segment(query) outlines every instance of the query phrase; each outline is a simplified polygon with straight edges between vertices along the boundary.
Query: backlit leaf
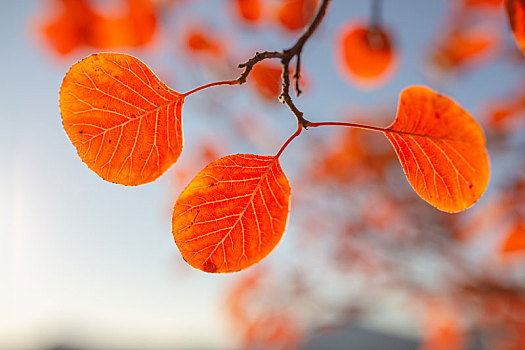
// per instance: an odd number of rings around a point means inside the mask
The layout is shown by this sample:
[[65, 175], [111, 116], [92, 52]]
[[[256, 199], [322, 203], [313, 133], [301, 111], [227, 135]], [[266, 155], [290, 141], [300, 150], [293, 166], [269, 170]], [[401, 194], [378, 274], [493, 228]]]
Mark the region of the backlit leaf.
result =
[[89, 56], [73, 65], [65, 76], [60, 89], [60, 107], [64, 129], [75, 147], [81, 159], [92, 170], [105, 180], [125, 185], [138, 185], [153, 181], [165, 172], [178, 158], [182, 150], [182, 124], [181, 115], [184, 96], [167, 87], [144, 63], [134, 57], [122, 54], [104, 53]]
[[518, 46], [525, 55], [525, 0], [506, 0], [506, 6], [507, 12], [509, 19], [510, 25], [514, 35], [515, 40]]
[[396, 119], [388, 128], [385, 134], [394, 147], [409, 182], [420, 197], [439, 209], [448, 212], [458, 212], [471, 206], [479, 199], [485, 190], [489, 179], [489, 161], [485, 146], [485, 139], [481, 128], [471, 116], [452, 100], [425, 87], [415, 86], [404, 89], [401, 94]]
[[342, 71], [352, 82], [364, 86], [373, 86], [384, 82], [389, 76], [393, 67], [395, 57], [393, 48], [389, 34], [383, 28], [369, 28], [365, 25], [352, 23], [342, 28], [336, 47], [338, 51], [337, 55], [339, 66]]
[[270, 253], [280, 240], [286, 227], [289, 209], [290, 187], [287, 179], [280, 166], [278, 159], [270, 156], [262, 156], [246, 154], [238, 154], [224, 157], [208, 165], [194, 178], [178, 198], [173, 211], [172, 226], [174, 239], [183, 257], [191, 266], [206, 272], [232, 272], [244, 269], [258, 262]]

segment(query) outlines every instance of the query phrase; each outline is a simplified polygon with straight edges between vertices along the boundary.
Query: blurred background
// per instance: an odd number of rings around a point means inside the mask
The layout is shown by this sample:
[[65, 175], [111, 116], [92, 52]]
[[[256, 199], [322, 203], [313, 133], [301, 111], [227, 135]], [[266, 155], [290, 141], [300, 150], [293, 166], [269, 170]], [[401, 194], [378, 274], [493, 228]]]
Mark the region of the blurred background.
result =
[[[394, 119], [399, 93], [407, 86], [424, 84], [454, 99], [477, 119], [485, 131], [491, 162], [491, 179], [486, 193], [474, 207], [459, 214], [444, 214], [420, 199], [409, 186], [390, 143], [381, 134], [341, 128], [319, 128], [306, 131], [287, 148], [280, 161], [292, 187], [292, 205], [287, 231], [277, 248], [259, 264], [244, 271], [225, 275], [207, 274], [189, 267], [182, 259], [172, 238], [170, 216], [177, 196], [199, 170], [218, 157], [236, 153], [274, 154], [297, 126], [292, 113], [278, 102], [280, 64], [266, 60], [258, 64], [244, 86], [210, 88], [187, 98], [183, 109], [184, 149], [180, 160], [156, 182], [134, 188], [105, 182], [83, 164], [63, 129], [57, 100], [62, 78], [72, 64], [93, 52], [125, 52], [141, 59], [175, 91], [185, 92], [209, 82], [236, 79], [241, 72], [236, 67], [259, 51], [289, 48], [316, 11], [316, 0], [186, 0], [28, 0], [1, 2], [0, 19], [0, 307], [0, 349], [294, 349], [525, 349], [525, 156], [525, 121], [524, 59], [513, 38], [502, 0], [462, 0], [332, 1], [320, 27], [302, 53], [301, 84], [304, 93], [293, 100], [310, 121], [352, 121], [386, 128]], [[350, 53], [368, 64], [353, 66]], [[351, 39], [355, 29], [361, 29], [365, 36]]]

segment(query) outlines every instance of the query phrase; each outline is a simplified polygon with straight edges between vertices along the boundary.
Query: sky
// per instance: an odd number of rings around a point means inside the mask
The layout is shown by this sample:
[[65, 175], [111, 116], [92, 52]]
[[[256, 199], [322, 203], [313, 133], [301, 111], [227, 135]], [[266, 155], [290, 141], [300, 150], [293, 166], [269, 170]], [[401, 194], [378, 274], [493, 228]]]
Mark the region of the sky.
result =
[[[88, 53], [84, 51], [57, 60], [35, 33], [34, 19], [44, 10], [43, 1], [3, 1], [0, 13], [0, 112], [0, 315], [0, 347], [41, 348], [69, 342], [79, 346], [122, 348], [146, 346], [150, 348], [171, 347], [229, 348], [238, 345], [233, 330], [224, 315], [224, 295], [233, 276], [205, 274], [191, 268], [182, 261], [171, 234], [170, 211], [176, 197], [169, 174], [153, 183], [137, 187], [126, 187], [105, 182], [88, 169], [77, 156], [62, 127], [58, 102], [59, 87], [68, 67]], [[502, 94], [521, 80], [510, 65], [490, 65], [475, 74], [465, 74], [449, 85], [442, 85], [423, 73], [421, 53], [437, 30], [445, 14], [446, 0], [419, 1], [413, 0], [384, 1], [383, 18], [387, 27], [392, 28], [400, 54], [396, 75], [384, 87], [373, 91], [362, 91], [350, 86], [334, 68], [332, 35], [343, 24], [354, 18], [368, 16], [369, 10], [367, 1], [334, 0], [318, 32], [305, 48], [303, 55], [304, 70], [317, 88], [296, 101], [313, 121], [329, 120], [364, 106], [395, 103], [400, 90], [409, 85], [428, 84], [455, 98], [466, 110], [479, 111], [480, 101]], [[176, 90], [185, 91], [208, 82], [204, 72], [186, 72], [187, 58], [172, 59], [180, 54], [173, 42], [175, 35], [164, 28], [156, 39], [155, 52], [127, 51], [139, 57], [168, 82], [177, 81]], [[270, 112], [273, 125], [282, 124], [273, 136], [278, 144], [263, 143], [258, 151], [271, 155], [295, 128], [295, 123], [288, 110], [279, 105], [269, 107], [253, 99], [253, 92], [220, 95], [226, 98], [236, 98], [232, 103], [235, 110], [250, 108]], [[171, 18], [166, 15], [166, 28], [176, 29], [194, 18], [205, 19], [214, 26], [230, 33], [238, 29], [224, 9], [224, 1], [199, 1]], [[199, 96], [190, 97], [184, 107], [185, 145], [181, 161], [191, 156], [190, 148], [200, 139], [213, 135], [216, 129], [209, 129], [209, 108], [203, 108], [208, 91]], [[271, 30], [259, 41], [254, 41], [249, 30], [237, 34], [237, 55], [232, 65], [242, 62], [256, 51], [286, 47], [295, 40], [293, 36], [278, 36]], [[268, 258], [285, 259], [290, 252], [289, 236], [297, 235], [293, 218], [281, 244]], [[295, 160], [293, 155], [304, 143], [298, 142], [291, 145], [282, 158], [283, 168], [293, 177]], [[226, 149], [232, 153], [254, 152], [253, 146], [235, 142]]]

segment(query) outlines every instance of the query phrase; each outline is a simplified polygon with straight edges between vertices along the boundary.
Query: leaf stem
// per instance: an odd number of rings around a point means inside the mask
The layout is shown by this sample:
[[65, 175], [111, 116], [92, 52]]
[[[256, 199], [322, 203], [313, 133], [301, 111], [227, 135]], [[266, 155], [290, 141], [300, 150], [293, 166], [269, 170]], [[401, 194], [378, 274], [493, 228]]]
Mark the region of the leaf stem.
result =
[[304, 126], [302, 122], [298, 122], [298, 126], [296, 131], [292, 134], [282, 146], [274, 157], [274, 158], [278, 158], [282, 154], [285, 149], [296, 137], [300, 135], [303, 129], [307, 129], [308, 127], [333, 126], [338, 126], [353, 127], [358, 128], [380, 132], [392, 132], [393, 130], [356, 123], [342, 122], [331, 122], [333, 121], [325, 122], [310, 122], [305, 120], [306, 124]]
[[339, 126], [352, 127], [369, 130], [380, 132], [390, 132], [393, 130], [383, 128], [365, 125], [356, 123], [340, 122], [309, 122], [307, 126], [308, 127], [330, 126]]
[[371, 8], [370, 19], [368, 27], [372, 30], [376, 30], [382, 26], [381, 21], [382, 0], [370, 0], [371, 2]]
[[301, 123], [298, 123], [298, 125], [297, 129], [286, 141], [281, 147], [277, 153], [274, 157], [274, 159], [276, 159], [280, 157], [280, 156], [288, 145], [292, 142], [291, 141], [301, 134], [302, 131], [304, 127], [303, 126]]
[[203, 85], [187, 92], [182, 94], [183, 97], [186, 97], [196, 92], [212, 87], [223, 85], [238, 85], [242, 83], [237, 78], [236, 80], [222, 81], [215, 82]]

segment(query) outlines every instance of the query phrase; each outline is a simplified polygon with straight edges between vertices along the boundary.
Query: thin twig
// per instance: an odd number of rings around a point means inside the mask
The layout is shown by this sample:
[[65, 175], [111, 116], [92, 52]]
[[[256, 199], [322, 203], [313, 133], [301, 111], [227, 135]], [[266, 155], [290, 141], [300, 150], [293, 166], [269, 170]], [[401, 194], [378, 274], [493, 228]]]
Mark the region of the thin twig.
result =
[[299, 96], [302, 92], [302, 90], [300, 88], [299, 80], [300, 78], [301, 60], [301, 56], [299, 53], [296, 58], [296, 69], [294, 75], [294, 81], [295, 85], [296, 97], [300, 97]]
[[255, 64], [263, 60], [271, 58], [282, 58], [283, 56], [282, 52], [272, 51], [266, 51], [261, 53], [257, 52], [253, 57], [246, 62], [238, 65], [238, 68], [243, 68], [245, 69], [239, 78], [237, 79], [241, 85], [242, 84], [245, 83], [247, 78]]
[[282, 75], [281, 92], [278, 100], [287, 105], [295, 116], [299, 124], [306, 130], [310, 122], [303, 117], [303, 113], [296, 107], [290, 95], [290, 72], [289, 65], [292, 59], [296, 56], [296, 68], [294, 74], [294, 86], [297, 96], [301, 95], [301, 91], [299, 83], [300, 75], [301, 55], [303, 47], [316, 30], [324, 18], [330, 0], [322, 0], [314, 18], [293, 46], [282, 51], [272, 51], [258, 52], [250, 59], [244, 63], [238, 65], [238, 68], [244, 68], [244, 70], [238, 79], [239, 84], [244, 84], [252, 69], [255, 64], [266, 59], [277, 58], [281, 59], [282, 71]]

